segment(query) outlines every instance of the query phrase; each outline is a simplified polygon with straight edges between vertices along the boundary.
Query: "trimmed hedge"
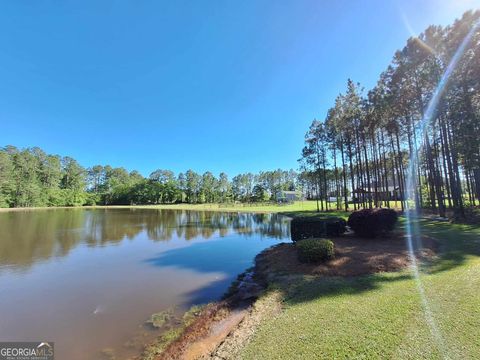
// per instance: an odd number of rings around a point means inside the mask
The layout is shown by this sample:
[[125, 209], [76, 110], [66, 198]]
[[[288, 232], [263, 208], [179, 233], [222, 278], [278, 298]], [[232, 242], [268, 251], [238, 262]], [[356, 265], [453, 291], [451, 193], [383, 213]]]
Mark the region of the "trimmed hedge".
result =
[[363, 209], [353, 212], [348, 219], [348, 225], [358, 236], [362, 237], [373, 238], [382, 233], [385, 233], [393, 230], [398, 219], [397, 213], [395, 210], [386, 208], [377, 208], [375, 209]]
[[296, 245], [299, 261], [304, 262], [316, 262], [325, 261], [334, 258], [334, 244], [331, 240], [323, 239], [316, 239], [312, 238], [310, 239], [305, 239], [297, 242]]
[[335, 217], [324, 218], [310, 217], [296, 217], [291, 222], [291, 239], [295, 242], [303, 239], [314, 238], [318, 238], [326, 236], [339, 236], [345, 232], [347, 223], [344, 219]]

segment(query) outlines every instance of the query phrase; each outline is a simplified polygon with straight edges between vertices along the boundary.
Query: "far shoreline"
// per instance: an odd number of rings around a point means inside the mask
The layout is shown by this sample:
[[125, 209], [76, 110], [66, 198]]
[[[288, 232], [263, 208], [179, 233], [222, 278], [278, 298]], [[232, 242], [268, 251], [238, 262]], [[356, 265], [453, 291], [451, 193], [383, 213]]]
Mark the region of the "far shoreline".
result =
[[[231, 212], [254, 213], [260, 214], [279, 213], [316, 212], [316, 202], [311, 199], [306, 201], [300, 201], [293, 203], [284, 204], [268, 203], [260, 203], [232, 204], [226, 205], [217, 203], [207, 204], [168, 204], [146, 205], [99, 205], [77, 206], [26, 207], [0, 208], [0, 213], [11, 212], [33, 211], [37, 210], [80, 209], [140, 209], [163, 210], [177, 210], [200, 211]], [[332, 210], [327, 212], [323, 211], [319, 213], [334, 213], [338, 211]]]

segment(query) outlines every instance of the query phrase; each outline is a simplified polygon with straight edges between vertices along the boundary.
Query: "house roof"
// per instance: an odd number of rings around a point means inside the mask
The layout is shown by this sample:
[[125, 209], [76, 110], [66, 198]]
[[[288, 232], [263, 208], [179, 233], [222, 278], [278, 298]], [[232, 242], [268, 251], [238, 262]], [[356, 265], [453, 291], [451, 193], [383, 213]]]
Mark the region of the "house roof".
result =
[[[367, 189], [362, 188], [358, 188], [353, 191], [355, 193], [373, 193], [375, 192], [375, 188], [365, 188]], [[399, 190], [399, 187], [397, 186], [388, 186], [387, 191], [392, 191]], [[384, 192], [385, 190], [385, 188], [381, 186], [380, 185], [377, 189], [377, 192]]]

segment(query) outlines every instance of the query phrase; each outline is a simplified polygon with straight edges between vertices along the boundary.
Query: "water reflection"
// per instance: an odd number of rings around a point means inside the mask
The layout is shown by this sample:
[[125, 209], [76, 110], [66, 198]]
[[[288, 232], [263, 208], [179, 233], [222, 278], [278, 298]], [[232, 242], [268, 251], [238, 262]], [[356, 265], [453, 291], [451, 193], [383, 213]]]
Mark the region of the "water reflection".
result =
[[[208, 239], [215, 237], [223, 237], [233, 233], [248, 236], [257, 235], [280, 239], [289, 237], [289, 229], [284, 218], [275, 214], [256, 214], [211, 212], [153, 209], [60, 209], [28, 211], [0, 213], [0, 269], [27, 270], [37, 262], [46, 260], [52, 257], [63, 257], [80, 244], [95, 247], [118, 243], [127, 239], [132, 240], [143, 231], [151, 241], [168, 241], [174, 237], [187, 240], [193, 240], [197, 238]], [[176, 258], [172, 255], [171, 261]]]

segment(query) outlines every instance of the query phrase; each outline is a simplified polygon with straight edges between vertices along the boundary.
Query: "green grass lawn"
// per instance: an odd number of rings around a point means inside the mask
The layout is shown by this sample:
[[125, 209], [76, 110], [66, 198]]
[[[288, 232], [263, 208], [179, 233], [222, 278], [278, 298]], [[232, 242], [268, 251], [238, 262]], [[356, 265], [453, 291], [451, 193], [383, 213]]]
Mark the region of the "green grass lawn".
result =
[[[207, 204], [189, 204], [185, 203], [179, 204], [140, 205], [128, 206], [110, 206], [113, 208], [119, 208], [123, 207], [165, 209], [212, 211], [230, 211], [253, 212], [289, 212], [316, 211], [316, 201], [312, 200], [307, 200], [305, 201], [298, 201], [293, 203], [281, 204], [266, 202], [268, 203], [227, 203], [223, 204], [219, 203]], [[332, 212], [336, 207], [336, 203], [329, 203]], [[349, 204], [349, 210], [354, 211], [353, 204]], [[391, 201], [390, 206], [395, 209], [395, 202]], [[326, 208], [325, 201], [323, 206]], [[396, 205], [400, 206], [399, 201]], [[105, 206], [97, 206], [101, 208]]]
[[189, 204], [185, 203], [177, 204], [143, 205], [132, 206], [138, 208], [172, 209], [183, 210], [214, 211], [228, 211], [251, 212], [261, 212], [265, 213], [269, 212], [286, 212], [309, 211], [315, 211], [316, 207], [315, 201], [300, 201], [286, 204], [268, 203], [226, 203], [224, 204], [220, 203], [206, 204]]
[[263, 323], [241, 355], [245, 359], [437, 359], [445, 358], [456, 359], [480, 359], [480, 227], [421, 220], [422, 233], [440, 239], [441, 251], [439, 259], [422, 267], [421, 278], [432, 314], [439, 331], [437, 339], [431, 335], [417, 287], [410, 270], [394, 273], [381, 273], [373, 275], [351, 278], [302, 277], [277, 284], [285, 293], [284, 311], [276, 317]]

